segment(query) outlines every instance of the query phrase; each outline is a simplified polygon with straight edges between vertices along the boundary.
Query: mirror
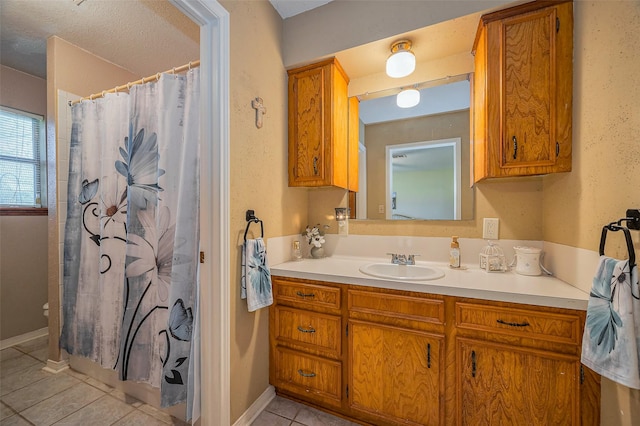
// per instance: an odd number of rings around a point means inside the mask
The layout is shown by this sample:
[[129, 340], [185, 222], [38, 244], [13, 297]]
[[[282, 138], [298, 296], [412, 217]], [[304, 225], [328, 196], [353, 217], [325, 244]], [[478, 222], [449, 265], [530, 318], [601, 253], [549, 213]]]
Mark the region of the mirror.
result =
[[474, 192], [470, 184], [470, 120], [469, 113], [470, 91], [469, 74], [411, 85], [420, 91], [420, 104], [410, 108], [399, 108], [396, 103], [396, 97], [401, 88], [386, 90], [359, 96], [359, 192], [355, 194], [355, 219], [422, 220], [473, 220], [473, 206]]

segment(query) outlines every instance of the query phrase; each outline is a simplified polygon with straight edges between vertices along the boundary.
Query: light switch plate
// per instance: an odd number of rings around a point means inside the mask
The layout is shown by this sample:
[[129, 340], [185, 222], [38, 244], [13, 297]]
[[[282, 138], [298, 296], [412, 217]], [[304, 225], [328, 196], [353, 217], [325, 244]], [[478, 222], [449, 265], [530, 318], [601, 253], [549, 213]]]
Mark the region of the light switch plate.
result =
[[483, 218], [483, 239], [491, 240], [495, 240], [499, 239], [499, 218]]

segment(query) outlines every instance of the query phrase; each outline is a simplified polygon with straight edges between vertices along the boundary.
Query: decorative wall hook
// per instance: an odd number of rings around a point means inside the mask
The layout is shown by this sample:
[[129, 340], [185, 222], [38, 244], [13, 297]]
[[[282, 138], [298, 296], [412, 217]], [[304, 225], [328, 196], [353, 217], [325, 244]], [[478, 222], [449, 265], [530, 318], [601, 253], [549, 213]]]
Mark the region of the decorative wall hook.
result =
[[256, 126], [257, 128], [261, 128], [263, 124], [263, 115], [266, 114], [266, 108], [264, 107], [262, 98], [258, 97], [257, 97], [251, 102], [252, 108], [256, 109]]

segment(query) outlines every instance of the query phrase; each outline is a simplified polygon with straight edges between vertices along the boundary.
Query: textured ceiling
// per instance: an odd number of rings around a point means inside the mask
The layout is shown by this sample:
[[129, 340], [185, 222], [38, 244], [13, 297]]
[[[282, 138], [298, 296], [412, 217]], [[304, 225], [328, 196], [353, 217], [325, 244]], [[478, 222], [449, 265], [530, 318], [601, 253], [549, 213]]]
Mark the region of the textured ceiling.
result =
[[318, 7], [333, 1], [334, 0], [269, 0], [274, 7], [283, 19], [293, 16]]
[[46, 79], [46, 39], [54, 35], [141, 76], [145, 76], [199, 59], [199, 27], [166, 0], [86, 0], [77, 5], [77, 1], [65, 0], [0, 0], [0, 59], [2, 64]]

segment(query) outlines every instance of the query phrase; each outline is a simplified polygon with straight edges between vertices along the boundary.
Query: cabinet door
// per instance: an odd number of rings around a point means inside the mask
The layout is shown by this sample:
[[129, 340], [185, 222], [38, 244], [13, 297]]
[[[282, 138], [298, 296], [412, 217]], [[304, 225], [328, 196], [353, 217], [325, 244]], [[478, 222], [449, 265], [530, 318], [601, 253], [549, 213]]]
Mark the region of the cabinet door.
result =
[[456, 343], [458, 373], [457, 383], [458, 425], [579, 425], [579, 361], [574, 357], [468, 339], [458, 338]]
[[503, 106], [504, 134], [503, 140], [504, 166], [512, 166], [553, 165], [555, 161], [556, 135], [555, 128], [556, 106], [556, 61], [555, 52], [556, 8], [548, 8], [541, 11], [507, 19], [502, 22], [503, 76], [504, 85]]
[[328, 184], [325, 171], [326, 151], [329, 147], [330, 131], [325, 120], [330, 117], [330, 101], [327, 91], [330, 68], [326, 66], [321, 66], [289, 75], [289, 186], [305, 186], [324, 185]]
[[348, 398], [351, 410], [377, 424], [443, 425], [443, 397], [444, 349], [443, 336], [400, 328], [353, 320], [349, 324], [349, 353], [350, 361]]

